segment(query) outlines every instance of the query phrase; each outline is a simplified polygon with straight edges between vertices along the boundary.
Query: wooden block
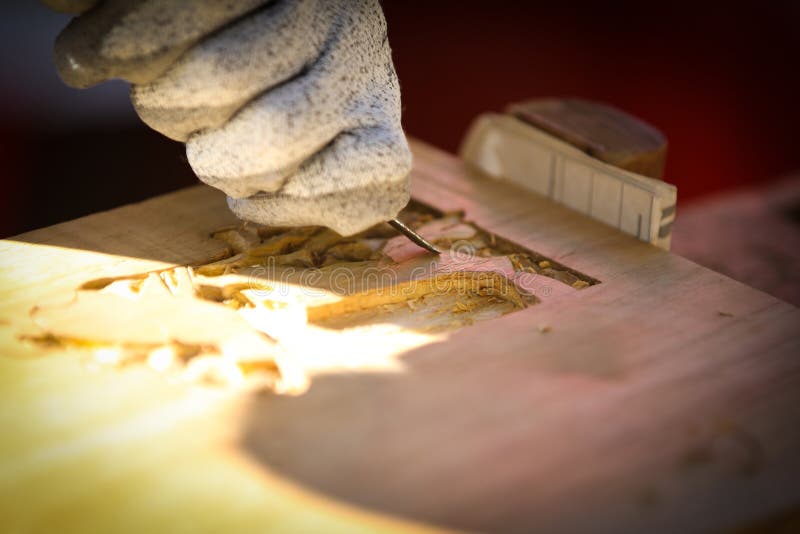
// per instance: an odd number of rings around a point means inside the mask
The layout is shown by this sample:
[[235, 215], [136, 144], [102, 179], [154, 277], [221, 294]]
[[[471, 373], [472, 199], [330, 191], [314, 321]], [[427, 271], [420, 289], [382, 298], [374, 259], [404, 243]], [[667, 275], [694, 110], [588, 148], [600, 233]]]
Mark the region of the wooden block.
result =
[[[675, 187], [662, 181], [623, 169], [617, 163], [633, 168], [644, 168], [654, 173], [663, 162], [664, 146], [656, 149], [648, 136], [631, 137], [646, 140], [633, 147], [622, 142], [629, 138], [624, 135], [611, 136], [607, 149], [601, 150], [599, 144], [589, 146], [587, 138], [577, 134], [583, 116], [566, 114], [568, 119], [576, 119], [564, 123], [559, 137], [510, 115], [486, 113], [476, 119], [465, 136], [460, 152], [463, 160], [492, 177], [513, 182], [606, 224], [664, 249], [669, 249], [677, 195]], [[550, 107], [544, 105], [541, 110], [535, 106], [541, 123], [545, 123]], [[602, 127], [586, 128], [585, 136], [602, 134]], [[606, 114], [592, 115], [591, 121], [597, 121]], [[614, 165], [589, 154], [599, 154]], [[522, 106], [526, 110], [532, 106]]]
[[540, 99], [511, 104], [505, 112], [570, 144], [601, 161], [631, 172], [658, 179], [662, 177], [666, 158], [667, 142], [662, 133], [652, 126], [633, 116], [611, 106], [579, 99]]
[[[535, 305], [438, 335], [427, 335], [401, 320], [382, 326], [395, 334], [374, 336], [335, 324], [314, 325], [319, 344], [311, 348], [303, 331], [282, 347], [288, 359], [348, 357], [313, 377], [303, 395], [259, 394], [170, 380], [135, 363], [115, 369], [88, 366], [84, 349], [30, 344], [19, 336], [31, 326], [31, 309], [51, 300], [68, 301], [85, 281], [202, 263], [229, 246], [209, 235], [234, 221], [220, 192], [200, 186], [15, 237], [0, 242], [0, 451], [0, 516], [7, 531], [76, 532], [217, 531], [403, 531], [431, 528], [477, 531], [630, 532], [728, 531], [772, 518], [800, 504], [800, 427], [797, 423], [800, 400], [800, 313], [795, 307], [641, 241], [508, 181], [497, 181], [432, 146], [413, 141], [412, 197], [440, 212], [463, 211], [463, 220], [492, 236], [499, 250], [510, 242], [557, 266], [599, 282], [578, 291], [548, 276], [536, 275], [529, 287], [559, 287]], [[487, 271], [511, 274], [504, 260], [491, 260]]]

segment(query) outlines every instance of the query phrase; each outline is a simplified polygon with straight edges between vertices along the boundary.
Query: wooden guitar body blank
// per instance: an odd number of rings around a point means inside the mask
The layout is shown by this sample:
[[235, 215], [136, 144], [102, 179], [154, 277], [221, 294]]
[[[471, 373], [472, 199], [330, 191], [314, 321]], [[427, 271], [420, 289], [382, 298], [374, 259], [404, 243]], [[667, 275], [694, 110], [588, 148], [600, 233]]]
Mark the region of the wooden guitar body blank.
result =
[[[459, 222], [490, 240], [488, 263], [522, 250], [529, 259], [504, 271], [492, 263], [483, 278], [529, 272], [532, 302], [479, 300], [494, 316], [422, 333], [413, 308], [380, 299], [392, 319], [393, 336], [365, 334], [377, 327], [362, 302], [328, 299], [308, 319], [321, 343], [307, 387], [293, 395], [200, 385], [148, 370], [146, 365], [103, 366], [85, 355], [87, 347], [29, 342], [38, 329], [33, 311], [68, 301], [82, 285], [129, 279], [179, 268], [242, 261], [247, 255], [225, 260], [232, 245], [210, 234], [238, 222], [229, 214], [221, 193], [198, 186], [5, 240], [0, 245], [1, 422], [0, 514], [11, 531], [214, 531], [353, 531], [437, 529], [597, 532], [639, 531], [656, 532], [727, 530], [778, 516], [800, 503], [800, 412], [800, 312], [792, 306], [558, 204], [509, 181], [498, 181], [430, 145], [413, 141], [412, 197], [442, 215], [459, 213]], [[465, 310], [438, 294], [431, 302], [457, 317]], [[245, 248], [274, 244], [266, 234], [253, 241], [231, 239]], [[216, 305], [239, 297], [220, 283]], [[178, 277], [158, 275], [170, 292], [180, 292]], [[286, 261], [327, 261], [304, 252]], [[292, 361], [293, 347], [282, 347], [279, 362]], [[307, 349], [302, 329], [292, 340]]]

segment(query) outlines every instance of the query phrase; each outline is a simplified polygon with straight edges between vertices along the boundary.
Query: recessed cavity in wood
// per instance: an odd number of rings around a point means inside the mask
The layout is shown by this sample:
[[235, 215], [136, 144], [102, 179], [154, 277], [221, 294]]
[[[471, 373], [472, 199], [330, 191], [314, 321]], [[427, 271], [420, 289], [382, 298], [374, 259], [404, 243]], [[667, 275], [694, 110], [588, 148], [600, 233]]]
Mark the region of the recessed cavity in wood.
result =
[[226, 244], [219, 254], [202, 263], [120, 277], [89, 280], [76, 289], [74, 297], [62, 304], [33, 308], [31, 315], [42, 334], [27, 338], [41, 344], [90, 352], [92, 363], [118, 366], [142, 364], [181, 380], [209, 382], [295, 393], [304, 391], [314, 373], [346, 368], [395, 370], [397, 354], [435, 340], [437, 335], [534, 305], [550, 295], [555, 285], [569, 291], [583, 289], [599, 282], [494, 235], [464, 220], [462, 213], [441, 213], [413, 201], [400, 215], [403, 222], [444, 250], [440, 256], [428, 254], [384, 223], [348, 238], [322, 227], [274, 228], [246, 224], [213, 230], [209, 237]]

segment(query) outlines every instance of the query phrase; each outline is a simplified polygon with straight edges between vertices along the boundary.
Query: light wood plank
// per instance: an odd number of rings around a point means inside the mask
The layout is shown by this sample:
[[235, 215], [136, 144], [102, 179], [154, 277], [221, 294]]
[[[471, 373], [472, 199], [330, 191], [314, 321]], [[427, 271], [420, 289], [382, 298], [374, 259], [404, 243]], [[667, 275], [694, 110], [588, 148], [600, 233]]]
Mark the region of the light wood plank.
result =
[[533, 307], [457, 331], [402, 355], [402, 373], [338, 372], [315, 377], [308, 392], [298, 397], [238, 395], [172, 383], [139, 369], [90, 372], [75, 352], [36, 357], [41, 350], [18, 342], [32, 306], [65, 296], [84, 280], [202, 261], [221, 249], [208, 233], [233, 221], [219, 193], [201, 186], [5, 240], [0, 246], [0, 421], [6, 430], [0, 440], [0, 512], [19, 531], [101, 532], [106, 531], [247, 531], [368, 530], [430, 526], [475, 530], [564, 531], [583, 532], [721, 530], [747, 525], [800, 505], [800, 345], [800, 312], [794, 307], [509, 184], [485, 179], [453, 157], [423, 143], [414, 142], [413, 196], [443, 211], [464, 210], [468, 221], [602, 282], [580, 291], [557, 292]]

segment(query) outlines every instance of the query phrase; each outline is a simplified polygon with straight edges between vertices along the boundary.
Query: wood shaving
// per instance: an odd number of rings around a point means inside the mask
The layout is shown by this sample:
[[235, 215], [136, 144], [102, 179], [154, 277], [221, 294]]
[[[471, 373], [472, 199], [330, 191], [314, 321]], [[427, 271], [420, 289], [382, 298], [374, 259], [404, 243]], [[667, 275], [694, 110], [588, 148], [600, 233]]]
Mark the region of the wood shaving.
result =
[[288, 253], [302, 245], [315, 233], [320, 229], [314, 227], [302, 227], [275, 236], [268, 239], [261, 244], [248, 250], [247, 255], [254, 258], [260, 258]]
[[196, 267], [195, 271], [199, 274], [205, 276], [218, 276], [233, 272], [241, 268], [258, 264], [260, 260], [245, 253], [240, 253], [225, 259], [212, 263]]
[[420, 280], [412, 280], [394, 285], [391, 290], [380, 288], [342, 297], [338, 301], [308, 308], [308, 320], [311, 322], [323, 320], [328, 317], [347, 314], [387, 304], [406, 302], [411, 299], [419, 299], [431, 294], [453, 293], [460, 294], [482, 291], [484, 295], [497, 297], [510, 302], [517, 308], [524, 308], [525, 306], [519, 293], [513, 285], [504, 277], [492, 272], [454, 272], [456, 273], [441, 274]]
[[212, 235], [213, 238], [221, 240], [228, 244], [233, 252], [237, 254], [243, 252], [252, 248], [260, 243], [259, 235], [253, 231], [243, 230], [239, 228], [229, 228], [216, 231]]
[[315, 256], [319, 256], [342, 239], [341, 235], [334, 231], [326, 228], [320, 231], [310, 238], [303, 248]]
[[365, 243], [358, 241], [341, 243], [331, 247], [328, 251], [328, 257], [338, 261], [365, 261], [376, 257], [376, 254], [372, 247]]
[[460, 312], [464, 312], [469, 311], [469, 307], [468, 307], [462, 302], [458, 301], [455, 306], [453, 310], [453, 311], [457, 313]]
[[271, 238], [271, 237], [291, 231], [293, 229], [290, 227], [277, 227], [261, 226], [256, 229], [257, 236], [263, 239]]
[[267, 264], [278, 266], [291, 266], [307, 268], [314, 267], [315, 263], [314, 257], [309, 249], [303, 248], [290, 253], [271, 257], [271, 262]]

